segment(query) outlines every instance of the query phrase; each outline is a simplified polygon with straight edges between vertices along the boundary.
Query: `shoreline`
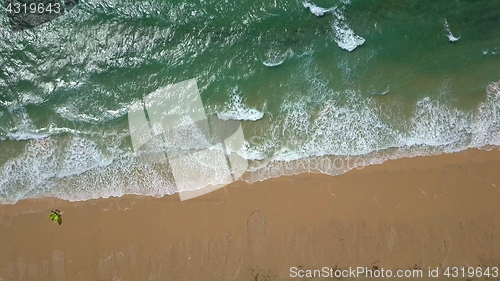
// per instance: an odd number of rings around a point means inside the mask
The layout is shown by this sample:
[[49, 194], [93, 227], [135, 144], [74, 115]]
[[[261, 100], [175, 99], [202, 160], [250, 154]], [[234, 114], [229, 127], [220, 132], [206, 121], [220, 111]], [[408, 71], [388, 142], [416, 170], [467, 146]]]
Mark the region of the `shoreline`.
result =
[[[131, 195], [71, 202], [55, 198], [25, 199], [11, 205], [0, 205], [0, 280], [112, 280], [117, 277], [126, 280], [171, 280], [177, 278], [199, 280], [273, 280], [290, 279], [290, 267], [308, 269], [361, 267], [392, 269], [403, 269], [458, 266], [494, 267], [500, 259], [499, 225], [495, 222], [500, 221], [500, 150], [469, 149], [458, 153], [390, 160], [378, 165], [372, 165], [334, 177], [320, 174], [305, 174], [281, 177], [253, 183], [236, 182], [206, 195], [182, 202], [177, 194], [160, 198]], [[64, 212], [62, 226], [55, 225], [46, 216], [55, 207]]]
[[[500, 146], [488, 145], [482, 147], [466, 148], [465, 150], [449, 151], [415, 151], [411, 154], [388, 152], [386, 154], [374, 151], [367, 154], [359, 155], [332, 155], [314, 156], [287, 161], [288, 160], [277, 160], [265, 161], [267, 164], [272, 163], [272, 165], [253, 170], [247, 171], [239, 178], [229, 184], [222, 186], [227, 188], [233, 185], [246, 184], [253, 184], [286, 177], [293, 177], [305, 175], [323, 175], [335, 177], [343, 175], [354, 170], [362, 170], [368, 167], [380, 165], [390, 161], [402, 159], [409, 159], [425, 157], [432, 157], [445, 155], [458, 154], [468, 151], [491, 151], [500, 150]], [[175, 190], [173, 193], [160, 193], [156, 190], [150, 194], [127, 193], [130, 189], [125, 188], [125, 193], [113, 193], [104, 195], [98, 192], [93, 195], [77, 192], [73, 197], [66, 194], [62, 196], [39, 194], [39, 197], [31, 197], [19, 199], [15, 201], [4, 199], [6, 201], [0, 201], [0, 206], [5, 205], [14, 205], [24, 201], [55, 200], [59, 200], [71, 203], [98, 200], [117, 199], [130, 196], [137, 197], [154, 198], [158, 199], [171, 196], [179, 196], [180, 192]], [[184, 192], [187, 194], [192, 194], [182, 200], [188, 200], [214, 191], [221, 188], [208, 185], [202, 188]], [[78, 181], [74, 180], [68, 184], [73, 184], [77, 182], [84, 182], [84, 177]], [[145, 193], [148, 190], [146, 186], [140, 186], [146, 188]], [[248, 160], [256, 162], [255, 160]], [[123, 176], [126, 174], [119, 174]]]

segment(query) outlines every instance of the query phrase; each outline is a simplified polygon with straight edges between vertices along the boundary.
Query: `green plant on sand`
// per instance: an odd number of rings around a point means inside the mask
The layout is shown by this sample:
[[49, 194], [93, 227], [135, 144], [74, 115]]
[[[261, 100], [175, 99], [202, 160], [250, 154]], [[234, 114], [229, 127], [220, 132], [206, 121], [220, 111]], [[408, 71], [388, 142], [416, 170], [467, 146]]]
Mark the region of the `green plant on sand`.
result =
[[61, 212], [57, 209], [56, 209], [52, 211], [51, 212], [48, 217], [49, 218], [55, 223], [58, 223], [60, 226], [62, 223], [62, 212]]

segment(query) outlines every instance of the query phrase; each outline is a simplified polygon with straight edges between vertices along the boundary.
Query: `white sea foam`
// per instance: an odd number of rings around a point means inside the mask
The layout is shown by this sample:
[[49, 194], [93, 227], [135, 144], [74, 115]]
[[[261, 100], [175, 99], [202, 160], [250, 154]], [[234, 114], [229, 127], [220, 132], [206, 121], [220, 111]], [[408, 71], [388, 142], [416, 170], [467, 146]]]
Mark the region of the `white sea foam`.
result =
[[[118, 161], [123, 157], [127, 158], [127, 153], [117, 150], [113, 152], [108, 149], [106, 153], [97, 147], [96, 143], [87, 139], [70, 136], [69, 138], [61, 141], [50, 138], [30, 140], [22, 153], [10, 159], [0, 167], [0, 203], [13, 203], [21, 199], [42, 196], [54, 196], [65, 199], [74, 200], [83, 200], [102, 197], [115, 196], [120, 196], [124, 194], [122, 184], [131, 176], [124, 172], [128, 168], [132, 168], [130, 158], [126, 161]], [[115, 176], [121, 177], [116, 173], [122, 170], [122, 181], [117, 182]], [[130, 189], [131, 193], [137, 192], [142, 193], [141, 189]], [[128, 173], [133, 172], [128, 169]]]
[[288, 49], [284, 52], [278, 50], [272, 49], [271, 49], [266, 53], [265, 58], [263, 62], [264, 65], [268, 67], [275, 67], [281, 65], [287, 59], [293, 57], [294, 53], [291, 49]]
[[264, 117], [264, 113], [258, 110], [250, 108], [239, 108], [234, 110], [229, 110], [219, 113], [217, 113], [218, 118], [222, 119], [223, 120], [237, 120], [244, 121], [242, 120], [252, 121], [256, 121]]
[[[70, 136], [62, 141], [50, 138], [29, 141], [23, 152], [9, 160], [0, 167], [0, 204], [14, 203], [24, 198], [43, 197], [51, 196], [74, 201], [121, 196], [128, 194], [146, 195], [158, 197], [174, 194], [179, 191], [179, 188], [171, 177], [169, 164], [158, 164], [152, 165], [137, 158], [131, 151], [114, 148], [103, 149], [99, 147], [97, 142], [74, 136]], [[194, 161], [201, 163], [208, 173], [221, 173], [221, 166], [214, 166], [212, 162], [206, 162], [210, 159], [193, 157], [191, 162], [185, 161], [188, 165]], [[225, 168], [227, 169], [227, 163], [223, 162]], [[213, 184], [218, 182], [212, 182], [205, 185]], [[197, 188], [200, 188], [200, 184], [196, 184]]]
[[458, 41], [461, 37], [458, 37], [458, 38], [453, 35], [450, 29], [447, 19], [444, 19], [444, 24], [445, 36], [447, 36], [450, 42], [454, 42]]
[[[352, 29], [348, 25], [343, 11], [346, 7], [339, 8], [336, 6], [329, 8], [321, 8], [310, 2], [303, 2], [303, 6], [311, 11], [315, 16], [319, 17], [323, 16], [327, 13], [331, 13], [334, 17], [334, 22], [332, 26], [334, 33], [334, 39], [339, 47], [348, 51], [351, 52], [359, 46], [364, 45], [365, 39], [360, 36], [356, 35]], [[351, 1], [344, 1], [344, 4], [349, 4]]]
[[67, 106], [61, 106], [56, 108], [55, 112], [65, 119], [72, 121], [92, 123], [97, 123], [114, 119], [124, 115], [128, 113], [128, 107], [124, 107], [117, 110], [108, 110], [103, 108], [95, 107], [93, 109], [93, 113], [80, 113], [78, 107], [72, 104], [68, 104]]
[[50, 134], [46, 133], [47, 134], [42, 134], [34, 132], [7, 132], [5, 137], [1, 138], [0, 139], [4, 140], [8, 139], [15, 140], [21, 141], [19, 140], [24, 140], [41, 139], [46, 138], [50, 136]]
[[12, 117], [13, 126], [9, 128], [5, 128], [5, 135], [0, 137], [3, 139], [24, 140], [35, 139], [39, 139], [47, 137], [50, 134], [42, 132], [35, 127], [27, 111], [24, 107], [19, 107], [17, 108], [9, 108], [9, 111]]
[[449, 41], [451, 42], [455, 42], [459, 40], [460, 38], [461, 37], [456, 38], [458, 37], [453, 36], [453, 34], [449, 33], [451, 34], [448, 34]]
[[[496, 48], [492, 48], [494, 49], [489, 51], [492, 55], [495, 55], [500, 54], [500, 47], [494, 47]], [[489, 52], [488, 51], [487, 49], [486, 53], [483, 51], [483, 54], [486, 54]]]
[[[311, 172], [338, 175], [357, 166], [353, 161], [357, 159], [364, 164], [380, 163], [389, 159], [456, 152], [471, 148], [481, 148], [489, 146], [500, 146], [500, 83], [493, 83], [487, 87], [487, 99], [474, 110], [470, 111], [459, 110], [448, 103], [447, 93], [443, 93], [439, 98], [424, 97], [415, 104], [412, 116], [409, 120], [399, 120], [397, 129], [386, 120], [401, 119], [402, 109], [383, 110], [374, 99], [362, 98], [360, 93], [353, 91], [346, 93], [328, 92], [327, 87], [318, 80], [311, 81], [313, 91], [318, 92], [327, 97], [313, 119], [307, 104], [311, 104], [310, 96], [303, 96], [300, 100], [284, 102], [277, 121], [261, 136], [251, 138], [246, 148], [249, 158], [254, 160], [244, 180], [252, 182], [285, 175]], [[340, 104], [334, 101], [340, 96], [349, 98], [347, 102]], [[337, 168], [331, 166], [336, 161], [351, 165]]]
[[302, 3], [304, 7], [305, 8], [309, 9], [311, 13], [318, 17], [322, 17], [323, 16], [327, 13], [331, 12], [337, 9], [337, 7], [325, 8], [321, 8], [310, 2], [304, 2]]
[[[15, 110], [24, 106], [28, 104], [41, 104], [44, 102], [43, 97], [32, 93], [24, 93], [19, 95], [19, 97], [14, 100], [10, 101], [4, 101], [0, 100], [0, 106], [4, 106], [10, 110]], [[17, 94], [16, 97], [18, 96]]]
[[235, 92], [232, 94], [230, 103], [226, 107], [223, 111], [217, 113], [218, 118], [225, 120], [237, 120], [244, 121], [242, 120], [252, 121], [256, 121], [263, 118], [264, 114], [263, 112], [258, 110], [254, 108], [250, 108], [245, 105], [242, 97]]
[[492, 50], [485, 50], [483, 51], [483, 55], [487, 55], [489, 53], [493, 55], [496, 55], [500, 53], [500, 48], [495, 48]]
[[47, 127], [41, 128], [36, 128], [33, 124], [33, 122], [29, 116], [28, 113], [24, 107], [21, 107], [13, 109], [11, 107], [9, 110], [11, 114], [13, 120], [14, 126], [9, 128], [4, 128], [5, 133], [2, 135], [0, 135], [0, 139], [3, 140], [9, 139], [12, 140], [32, 140], [43, 139], [53, 135], [57, 135], [63, 133], [70, 133], [75, 135], [80, 134], [85, 134], [84, 132], [77, 130], [69, 128], [61, 127], [57, 127], [51, 124]]
[[335, 35], [335, 41], [339, 47], [348, 51], [351, 52], [359, 46], [364, 45], [365, 39], [355, 34], [353, 30], [349, 27], [346, 21], [345, 17], [342, 12], [336, 10], [332, 12], [334, 13], [335, 19], [332, 29], [333, 28]]
[[268, 67], [274, 67], [280, 65], [282, 65], [285, 60], [287, 59], [283, 59], [281, 60], [272, 62], [268, 61], [263, 61], [262, 64]]
[[487, 88], [487, 92], [491, 95], [496, 96], [494, 97], [500, 98], [500, 82], [495, 82], [497, 83], [491, 83]]
[[[327, 83], [311, 76], [309, 81], [311, 93], [294, 100], [291, 96], [285, 98], [279, 112], [257, 138], [248, 135], [245, 147], [239, 154], [252, 161], [243, 179], [252, 182], [280, 176], [311, 172], [338, 175], [358, 166], [376, 164], [391, 159], [421, 155], [430, 155], [464, 150], [471, 147], [500, 146], [500, 83], [491, 83], [486, 90], [487, 98], [473, 111], [461, 110], [451, 106], [445, 92], [438, 98], [425, 97], [417, 101], [409, 120], [401, 120], [395, 128], [390, 120], [401, 119], [402, 110], [383, 110], [374, 98], [366, 98], [356, 91], [336, 92], [328, 88]], [[134, 194], [161, 196], [177, 192], [175, 184], [170, 177], [168, 164], [160, 167], [138, 161], [131, 151], [119, 149], [117, 145], [105, 149], [95, 140], [69, 135], [61, 141], [51, 137], [30, 140], [24, 152], [10, 159], [0, 167], [0, 203], [15, 202], [20, 199], [38, 196], [54, 196], [71, 200], [84, 200], [94, 198]], [[237, 104], [243, 105], [243, 99], [235, 93], [230, 107]], [[108, 133], [117, 138], [105, 143], [120, 143], [117, 133]], [[310, 105], [315, 102], [320, 106], [312, 112]], [[348, 100], [341, 103], [337, 102], [340, 97]]]
[[283, 59], [272, 61], [263, 61], [263, 64], [268, 67], [275, 67], [280, 65], [284, 63], [283, 62], [287, 59], [285, 58], [281, 58]]

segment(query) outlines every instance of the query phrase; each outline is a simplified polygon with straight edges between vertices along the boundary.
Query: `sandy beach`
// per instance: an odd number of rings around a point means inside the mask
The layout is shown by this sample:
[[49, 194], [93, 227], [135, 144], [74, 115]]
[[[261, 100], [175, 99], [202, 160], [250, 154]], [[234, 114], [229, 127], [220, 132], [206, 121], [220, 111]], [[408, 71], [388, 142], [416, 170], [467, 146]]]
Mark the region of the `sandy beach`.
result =
[[[428, 279], [428, 268], [439, 269], [441, 275], [447, 267], [483, 267], [500, 267], [500, 203], [500, 152], [470, 149], [460, 153], [393, 160], [335, 177], [313, 174], [284, 177], [251, 184], [239, 182], [201, 197], [182, 202], [177, 195], [158, 198], [131, 196], [76, 202], [70, 202], [52, 198], [20, 201], [16, 205], [0, 205], [0, 280], [256, 280], [286, 280], [291, 278], [291, 268], [317, 270], [327, 267], [340, 270], [361, 267], [377, 270], [424, 270], [422, 280]], [[56, 207], [64, 212], [62, 225], [53, 224], [46, 216]], [[451, 278], [458, 281], [466, 278]]]

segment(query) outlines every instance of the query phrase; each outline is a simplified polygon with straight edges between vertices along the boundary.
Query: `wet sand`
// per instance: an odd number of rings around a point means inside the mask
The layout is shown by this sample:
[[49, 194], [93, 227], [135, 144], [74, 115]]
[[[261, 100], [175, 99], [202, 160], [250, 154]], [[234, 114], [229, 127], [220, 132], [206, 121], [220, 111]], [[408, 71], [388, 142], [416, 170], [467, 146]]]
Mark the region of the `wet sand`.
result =
[[[460, 153], [393, 160], [335, 177], [312, 174], [284, 177], [251, 184], [239, 182], [201, 197], [180, 203], [178, 195], [159, 198], [131, 196], [76, 202], [70, 202], [51, 198], [21, 201], [14, 205], [0, 205], [0, 280], [285, 280], [290, 279], [290, 268], [306, 269], [365, 267], [372, 269], [422, 269], [426, 277], [429, 267], [443, 269], [454, 266], [500, 267], [500, 150], [491, 151], [469, 150]], [[56, 208], [64, 212], [62, 225], [53, 224], [47, 217], [50, 211]]]

